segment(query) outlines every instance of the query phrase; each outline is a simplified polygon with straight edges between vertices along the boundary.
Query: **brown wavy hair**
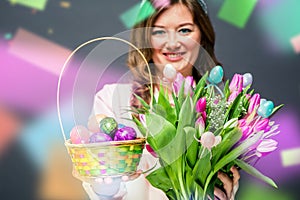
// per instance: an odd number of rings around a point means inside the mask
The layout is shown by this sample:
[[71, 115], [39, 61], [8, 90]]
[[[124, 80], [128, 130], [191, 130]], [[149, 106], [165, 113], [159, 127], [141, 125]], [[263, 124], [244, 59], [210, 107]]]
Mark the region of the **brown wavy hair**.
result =
[[[154, 79], [154, 83], [158, 81], [155, 78], [155, 66], [152, 62], [152, 56], [153, 50], [151, 47], [151, 30], [156, 20], [164, 10], [168, 9], [168, 7], [178, 3], [186, 6], [190, 11], [193, 17], [195, 23], [198, 27], [201, 33], [201, 47], [204, 48], [215, 64], [220, 64], [216, 58], [214, 51], [215, 41], [215, 34], [214, 29], [208, 16], [202, 8], [198, 0], [170, 0], [170, 4], [166, 7], [162, 7], [157, 9], [152, 15], [145, 20], [135, 25], [132, 30], [131, 35], [131, 43], [138, 47], [143, 54], [150, 65], [151, 73]], [[137, 95], [143, 98], [148, 104], [150, 100], [150, 88], [149, 73], [146, 66], [145, 62], [139, 54], [138, 52], [131, 48], [128, 57], [127, 63], [129, 67], [133, 73], [135, 78], [132, 88], [132, 92]], [[196, 81], [200, 79], [202, 75], [194, 66], [198, 65], [202, 67], [202, 63], [198, 60], [202, 51], [199, 51], [198, 58], [194, 64], [193, 72], [193, 76]], [[139, 102], [133, 94], [131, 101], [131, 105], [136, 108], [141, 108], [140, 102]], [[211, 66], [203, 71], [210, 70]], [[153, 3], [152, 0], [148, 2]]]

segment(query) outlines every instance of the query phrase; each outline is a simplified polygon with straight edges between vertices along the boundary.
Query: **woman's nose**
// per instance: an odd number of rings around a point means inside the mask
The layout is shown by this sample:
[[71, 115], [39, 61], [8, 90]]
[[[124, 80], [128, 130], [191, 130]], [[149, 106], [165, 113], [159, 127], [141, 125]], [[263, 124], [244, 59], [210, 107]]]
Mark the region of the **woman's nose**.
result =
[[167, 41], [166, 46], [168, 50], [175, 50], [179, 48], [180, 47], [180, 43], [178, 39], [178, 37], [175, 31], [171, 31], [168, 33], [168, 37]]

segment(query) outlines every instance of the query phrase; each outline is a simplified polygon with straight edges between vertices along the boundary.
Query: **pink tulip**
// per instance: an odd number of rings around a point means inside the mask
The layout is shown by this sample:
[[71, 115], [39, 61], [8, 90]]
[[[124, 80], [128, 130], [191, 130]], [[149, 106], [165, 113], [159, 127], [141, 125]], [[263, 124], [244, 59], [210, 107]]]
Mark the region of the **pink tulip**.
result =
[[233, 102], [239, 94], [241, 92], [235, 91], [233, 91], [228, 98], [227, 102], [228, 101], [229, 102]]
[[195, 125], [198, 130], [199, 128], [199, 133], [202, 134], [204, 132], [205, 128], [205, 121], [204, 120], [201, 116], [196, 120]]
[[255, 94], [251, 97], [249, 101], [250, 101], [250, 103], [248, 108], [248, 112], [249, 114], [253, 112], [253, 111], [257, 109], [260, 103], [260, 95], [257, 93]]
[[139, 114], [139, 119], [141, 123], [144, 127], [147, 127], [146, 122], [146, 118], [144, 114]]
[[194, 81], [192, 76], [187, 76], [185, 79], [181, 73], [177, 73], [177, 75], [175, 81], [173, 83], [174, 91], [178, 96], [178, 94], [183, 83], [185, 80], [185, 83], [183, 87], [184, 87], [184, 93], [185, 95], [188, 94], [189, 91], [191, 95], [192, 93], [192, 89], [193, 81]]
[[206, 122], [207, 116], [206, 112], [205, 111], [201, 113], [202, 119], [203, 117], [204, 122]]
[[149, 144], [146, 144], [146, 148], [149, 153], [156, 158], [158, 158], [158, 155], [156, 153]]
[[263, 130], [264, 132], [267, 127], [269, 123], [269, 119], [267, 118], [265, 118], [256, 123], [254, 129], [256, 132], [261, 131]]
[[242, 91], [243, 87], [243, 76], [239, 74], [234, 74], [234, 75], [230, 83], [229, 88], [231, 92], [231, 93], [235, 91], [239, 92], [238, 93], [238, 94]]
[[277, 149], [277, 146], [278, 142], [272, 139], [265, 139], [261, 140], [259, 144], [256, 148], [256, 155], [259, 157], [265, 156], [270, 153]]
[[205, 111], [206, 109], [206, 99], [207, 98], [203, 97], [199, 99], [196, 104], [196, 111], [199, 113], [201, 113]]
[[239, 127], [242, 127], [246, 125], [246, 120], [244, 119], [240, 119], [239, 121], [238, 119]]
[[242, 128], [241, 126], [242, 136], [241, 140], [244, 140], [250, 136], [252, 132], [251, 129], [251, 127], [247, 126], [243, 126]]

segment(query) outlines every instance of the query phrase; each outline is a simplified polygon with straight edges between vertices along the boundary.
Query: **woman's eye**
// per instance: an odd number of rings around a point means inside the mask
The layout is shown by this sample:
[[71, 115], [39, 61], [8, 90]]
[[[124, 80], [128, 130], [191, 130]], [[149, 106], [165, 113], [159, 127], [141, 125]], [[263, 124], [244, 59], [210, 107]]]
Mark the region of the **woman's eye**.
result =
[[192, 33], [192, 30], [187, 28], [183, 28], [179, 30], [179, 33], [183, 34], [181, 35], [186, 35], [190, 33], [191, 31]]
[[165, 34], [165, 31], [163, 30], [154, 30], [153, 32], [152, 30], [152, 35], [161, 35]]

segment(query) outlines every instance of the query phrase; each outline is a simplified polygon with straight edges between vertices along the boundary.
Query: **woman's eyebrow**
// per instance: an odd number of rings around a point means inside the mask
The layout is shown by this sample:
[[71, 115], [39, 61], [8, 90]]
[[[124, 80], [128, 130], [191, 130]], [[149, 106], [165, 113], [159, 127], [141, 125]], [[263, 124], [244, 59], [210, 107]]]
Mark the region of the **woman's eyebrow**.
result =
[[[194, 26], [195, 24], [191, 22], [186, 22], [182, 23], [176, 26], [179, 27], [186, 26], [191, 25], [189, 26]], [[154, 24], [153, 27], [161, 28], [165, 28], [166, 26], [158, 24]]]

